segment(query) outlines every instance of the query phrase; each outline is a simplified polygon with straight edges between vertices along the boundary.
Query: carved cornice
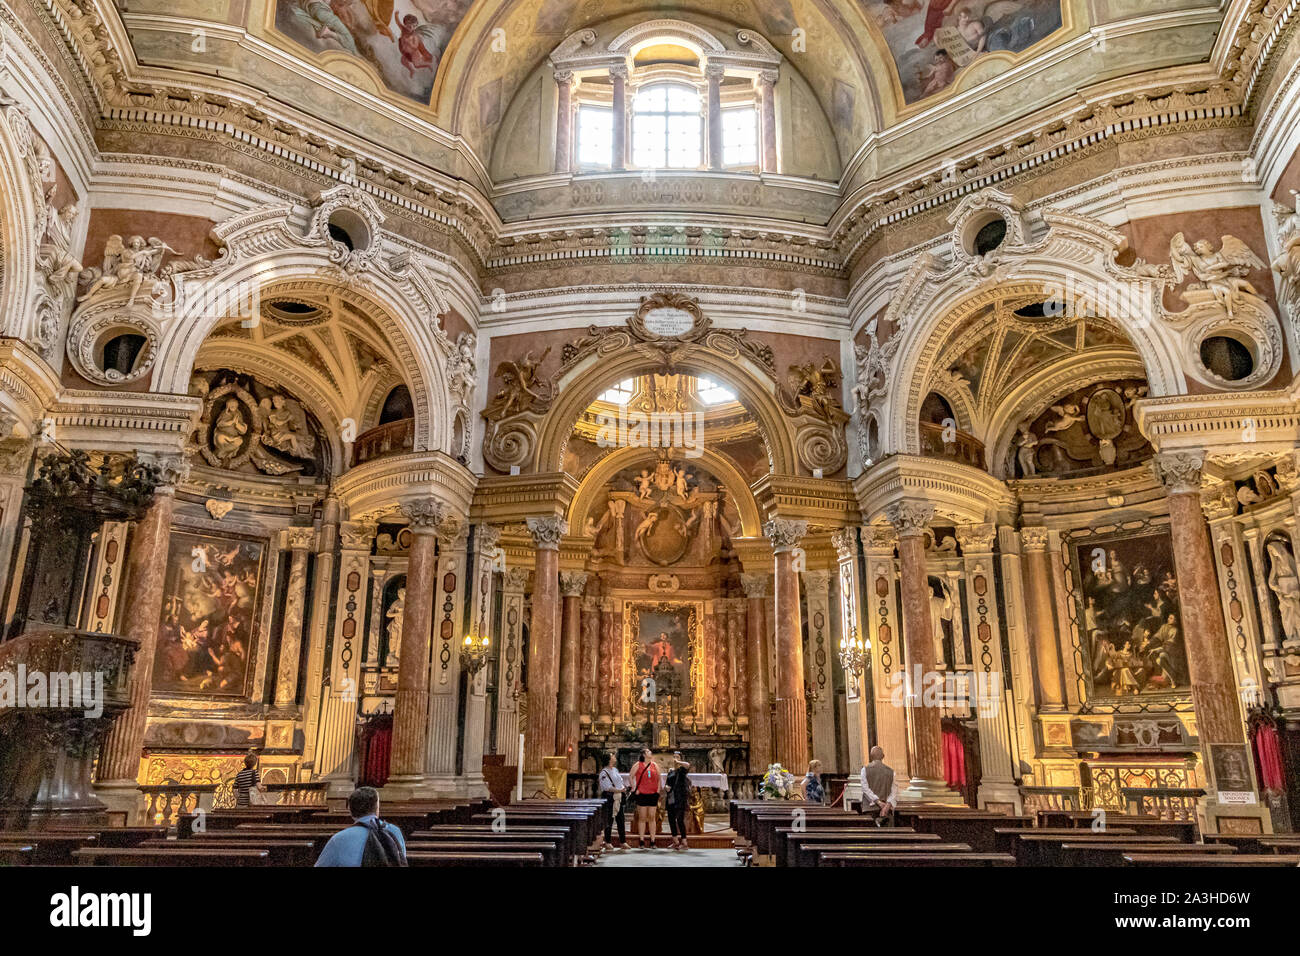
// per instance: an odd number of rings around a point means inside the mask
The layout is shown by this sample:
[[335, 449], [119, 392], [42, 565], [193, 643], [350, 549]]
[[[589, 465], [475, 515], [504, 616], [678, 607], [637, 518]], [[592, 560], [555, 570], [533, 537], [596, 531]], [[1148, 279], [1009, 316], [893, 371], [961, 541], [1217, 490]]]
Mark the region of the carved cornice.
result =
[[432, 496], [446, 502], [449, 511], [462, 515], [468, 515], [477, 479], [464, 465], [442, 452], [423, 452], [375, 459], [351, 469], [338, 478], [335, 483], [336, 494], [354, 520], [373, 520], [398, 514], [403, 504]]

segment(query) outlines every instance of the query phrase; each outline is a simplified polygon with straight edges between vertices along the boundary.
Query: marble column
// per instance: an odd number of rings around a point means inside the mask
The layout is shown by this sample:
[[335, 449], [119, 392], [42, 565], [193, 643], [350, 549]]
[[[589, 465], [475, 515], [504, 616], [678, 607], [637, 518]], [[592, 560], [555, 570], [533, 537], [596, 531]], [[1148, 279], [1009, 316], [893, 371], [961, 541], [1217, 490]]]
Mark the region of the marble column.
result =
[[573, 70], [557, 70], [554, 74], [558, 92], [557, 107], [555, 157], [555, 172], [566, 173], [571, 171], [573, 135], [572, 124], [573, 119], [572, 92], [574, 77]]
[[461, 651], [464, 635], [464, 611], [465, 577], [468, 564], [468, 525], [462, 516], [449, 515], [438, 527], [438, 560], [431, 637], [432, 668], [427, 742], [428, 752], [426, 764], [430, 786], [435, 793], [458, 796], [463, 795], [463, 783], [458, 774], [457, 757], [461, 730], [459, 724]]
[[[1244, 725], [1210, 547], [1210, 540], [1200, 497], [1203, 456], [1190, 454], [1159, 454], [1154, 463], [1155, 472], [1166, 488], [1185, 645], [1197, 726], [1207, 779], [1202, 812], [1203, 832], [1220, 832], [1219, 821], [1226, 818], [1255, 818], [1267, 827], [1268, 811], [1259, 805], [1252, 758], [1246, 740]], [[1220, 794], [1233, 793], [1221, 802]]]
[[437, 532], [445, 517], [444, 505], [436, 500], [426, 500], [410, 504], [405, 511], [411, 533], [411, 543], [407, 562], [406, 593], [398, 659], [398, 685], [395, 705], [390, 777], [384, 789], [385, 797], [409, 800], [424, 790], [427, 783], [426, 772], [432, 614], [435, 591]]
[[526, 790], [530, 794], [540, 788], [545, 758], [554, 755], [557, 713], [560, 606], [559, 575], [559, 548], [562, 537], [568, 532], [568, 523], [557, 515], [526, 519], [535, 549], [535, 562], [528, 660], [527, 708], [525, 731], [525, 772], [534, 776]]
[[803, 573], [803, 580], [807, 618], [807, 635], [806, 662], [807, 682], [815, 696], [810, 702], [809, 722], [813, 751], [810, 756], [821, 760], [827, 772], [838, 771], [835, 731], [835, 701], [832, 662], [836, 649], [832, 646], [830, 599], [831, 572], [824, 570], [810, 570]]
[[721, 84], [725, 71], [722, 65], [707, 64], [704, 71], [707, 82], [708, 155], [709, 169], [720, 170], [724, 168], [723, 157], [723, 137], [721, 91]]
[[776, 173], [778, 164], [776, 134], [776, 116], [774, 91], [779, 75], [778, 70], [764, 70], [759, 74], [758, 83], [760, 97], [761, 147], [761, 172]]
[[[858, 559], [858, 540], [856, 528], [848, 527], [832, 533], [832, 543], [836, 549], [838, 561], [839, 637], [846, 642], [862, 641], [864, 656], [871, 653], [870, 643], [862, 626], [863, 616], [861, 578]], [[853, 775], [866, 763], [869, 750], [870, 718], [865, 683], [865, 664], [862, 672], [845, 671], [846, 699], [846, 771]]]
[[625, 63], [610, 67], [612, 91], [612, 107], [611, 111], [612, 133], [612, 148], [611, 169], [615, 171], [627, 169], [627, 109], [626, 90], [629, 71]]
[[716, 722], [729, 722], [731, 718], [732, 700], [732, 672], [731, 659], [735, 630], [734, 625], [737, 613], [733, 606], [736, 602], [723, 598], [714, 603], [717, 609], [715, 624], [716, 662], [714, 673], [715, 690], [713, 704], [713, 714]]
[[933, 506], [918, 503], [904, 502], [889, 507], [887, 517], [897, 532], [901, 574], [902, 613], [907, 662], [905, 686], [908, 723], [913, 761], [911, 782], [902, 796], [903, 800], [960, 803], [960, 796], [947, 788], [944, 781], [941, 705], [923, 693], [927, 676], [937, 671], [930, 608], [931, 591], [927, 574], [924, 534], [933, 517]]
[[1018, 813], [1022, 805], [1013, 772], [1014, 747], [1011, 730], [1011, 704], [1007, 676], [1003, 674], [1001, 630], [995, 581], [996, 561], [993, 548], [998, 533], [992, 523], [958, 525], [956, 529], [957, 540], [961, 547], [969, 602], [969, 632], [971, 636], [972, 664], [970, 697], [979, 735], [981, 775], [977, 801], [980, 807], [1011, 808]]
[[870, 644], [869, 663], [871, 682], [870, 712], [874, 717], [874, 738], [869, 744], [883, 747], [886, 761], [897, 771], [912, 776], [912, 757], [908, 745], [907, 716], [901, 694], [907, 661], [900, 635], [903, 631], [897, 593], [898, 570], [895, 555], [898, 539], [890, 525], [872, 525], [861, 528], [861, 533], [866, 561], [866, 582], [864, 586], [865, 617], [863, 630]]
[[291, 528], [284, 531], [291, 553], [290, 566], [280, 638], [280, 646], [273, 703], [276, 708], [292, 708], [296, 702], [302, 635], [306, 611], [307, 556], [316, 539], [316, 530], [312, 528]]
[[1036, 753], [1034, 733], [1035, 691], [1033, 673], [1031, 643], [1024, 586], [1025, 577], [1022, 556], [1022, 538], [1015, 528], [1000, 525], [997, 530], [997, 548], [1000, 558], [998, 568], [1001, 575], [1003, 598], [1002, 612], [1011, 671], [1009, 677], [1011, 692], [1009, 703], [1013, 734], [1013, 767], [1026, 785], [1041, 784], [1034, 776], [1033, 765], [1028, 762]]
[[606, 597], [601, 600], [601, 619], [598, 642], [598, 721], [607, 726], [621, 717], [621, 695], [619, 689], [621, 677], [619, 663], [616, 659], [619, 643], [616, 599]]
[[1054, 608], [1050, 559], [1048, 552], [1048, 529], [1041, 527], [1028, 527], [1021, 530], [1026, 608], [1026, 613], [1034, 656], [1034, 665], [1040, 712], [1059, 713], [1065, 709], [1064, 684]]
[[716, 601], [705, 601], [700, 626], [700, 643], [703, 660], [702, 678], [701, 685], [696, 690], [695, 702], [696, 713], [700, 719], [707, 723], [713, 713], [713, 703], [716, 687], [717, 647], [717, 628], [719, 609]]
[[[483, 638], [489, 638], [489, 654], [500, 644], [500, 636], [493, 634], [492, 625], [495, 567], [501, 530], [493, 525], [481, 524], [474, 528], [474, 549], [471, 568], [470, 618], [468, 638], [480, 644]], [[486, 796], [488, 791], [483, 773], [483, 758], [487, 745], [487, 680], [489, 667], [485, 664], [472, 675], [467, 675], [462, 748], [464, 792], [470, 798]]]
[[187, 469], [181, 459], [164, 459], [163, 464], [168, 481], [157, 488], [151, 503], [137, 523], [127, 558], [126, 575], [127, 583], [120, 622], [121, 634], [138, 642], [132, 674], [131, 706], [116, 719], [103, 743], [96, 769], [96, 793], [112, 810], [127, 810], [129, 823], [135, 823], [143, 807], [137, 787], [146, 729], [170, 540], [170, 525], [174, 509], [175, 489]]
[[741, 574], [741, 581], [748, 603], [746, 619], [746, 651], [748, 675], [746, 708], [749, 719], [749, 768], [751, 774], [762, 774], [772, 762], [772, 725], [770, 709], [770, 689], [764, 607], [767, 599], [768, 574]]
[[578, 682], [579, 708], [581, 716], [592, 721], [597, 717], [599, 704], [598, 663], [599, 636], [601, 626], [600, 599], [592, 595], [582, 598], [581, 617], [580, 661]]
[[370, 584], [370, 555], [376, 532], [376, 524], [360, 522], [343, 522], [339, 529], [341, 538], [339, 578], [335, 601], [335, 625], [328, 670], [328, 679], [323, 694], [315, 754], [316, 777], [328, 780], [330, 797], [346, 797], [355, 782], [356, 726], [360, 693], [361, 652], [366, 630], [366, 599]]
[[771, 542], [775, 558], [774, 587], [776, 681], [775, 692], [774, 746], [777, 762], [792, 772], [805, 771], [808, 759], [807, 719], [798, 572], [794, 569], [794, 552], [807, 531], [807, 521], [770, 518], [762, 529]]
[[[338, 543], [341, 506], [337, 496], [330, 495], [323, 501], [321, 523], [316, 542], [312, 593], [316, 612], [311, 614], [309, 627], [306, 631], [307, 667], [302, 711], [304, 715], [304, 744], [303, 763], [305, 767], [316, 767], [320, 724], [326, 705], [326, 673], [325, 648], [330, 621], [328, 596], [334, 586], [335, 554]], [[361, 593], [361, 603], [364, 608], [364, 587]]]
[[504, 755], [506, 765], [517, 766], [521, 756], [519, 744], [520, 723], [519, 704], [523, 694], [521, 681], [523, 648], [522, 629], [528, 573], [525, 568], [509, 568], [502, 574], [502, 631], [500, 639], [497, 678], [497, 727], [496, 752]]
[[570, 771], [578, 771], [580, 724], [578, 697], [579, 676], [581, 657], [581, 611], [582, 595], [588, 581], [588, 573], [580, 571], [560, 572], [560, 589], [562, 596], [562, 628], [559, 658], [559, 682], [555, 754], [568, 756]]

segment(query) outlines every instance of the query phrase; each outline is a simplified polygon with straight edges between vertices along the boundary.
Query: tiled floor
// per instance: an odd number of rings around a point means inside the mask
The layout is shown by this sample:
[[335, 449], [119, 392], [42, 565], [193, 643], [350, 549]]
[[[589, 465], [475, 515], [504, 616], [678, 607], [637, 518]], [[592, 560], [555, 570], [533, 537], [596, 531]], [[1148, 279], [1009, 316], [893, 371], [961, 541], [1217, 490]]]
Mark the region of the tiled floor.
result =
[[674, 851], [665, 849], [647, 850], [633, 849], [618, 851], [606, 851], [595, 865], [602, 867], [740, 867], [741, 863], [734, 849], [690, 849], [683, 851]]

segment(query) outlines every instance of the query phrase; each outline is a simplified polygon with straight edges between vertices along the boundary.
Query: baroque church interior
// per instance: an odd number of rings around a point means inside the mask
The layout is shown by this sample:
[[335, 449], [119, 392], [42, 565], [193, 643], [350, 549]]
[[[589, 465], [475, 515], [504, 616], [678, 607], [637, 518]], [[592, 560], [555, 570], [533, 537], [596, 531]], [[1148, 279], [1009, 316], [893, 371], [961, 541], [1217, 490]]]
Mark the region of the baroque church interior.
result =
[[[605, 828], [614, 806], [598, 776], [611, 756], [625, 784], [646, 747], [664, 774], [689, 763], [689, 851], [729, 865], [892, 866], [1124, 863], [1203, 865], [1300, 857], [1300, 0], [217, 0], [5, 0], [0, 28], [0, 864], [310, 865], [360, 785], [378, 789], [382, 816], [404, 830], [410, 865], [632, 865]], [[897, 778], [897, 847], [882, 855], [863, 769], [877, 746]], [[823, 853], [783, 831], [792, 807], [840, 841]], [[494, 846], [495, 815], [561, 835]], [[256, 766], [251, 803], [235, 775]]]

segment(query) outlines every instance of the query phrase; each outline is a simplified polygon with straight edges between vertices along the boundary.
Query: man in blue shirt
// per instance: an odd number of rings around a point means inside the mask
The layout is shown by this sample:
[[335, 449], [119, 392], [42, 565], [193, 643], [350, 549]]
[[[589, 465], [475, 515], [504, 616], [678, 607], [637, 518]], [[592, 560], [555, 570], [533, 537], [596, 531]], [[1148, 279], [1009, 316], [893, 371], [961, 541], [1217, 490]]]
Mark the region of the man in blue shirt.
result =
[[[377, 791], [370, 787], [359, 787], [348, 797], [348, 807], [355, 824], [330, 837], [315, 865], [317, 867], [361, 867], [369, 832], [368, 827], [373, 827], [378, 819], [379, 800]], [[404, 838], [399, 828], [390, 823], [383, 823], [387, 832], [393, 835], [404, 856], [405, 852]]]

